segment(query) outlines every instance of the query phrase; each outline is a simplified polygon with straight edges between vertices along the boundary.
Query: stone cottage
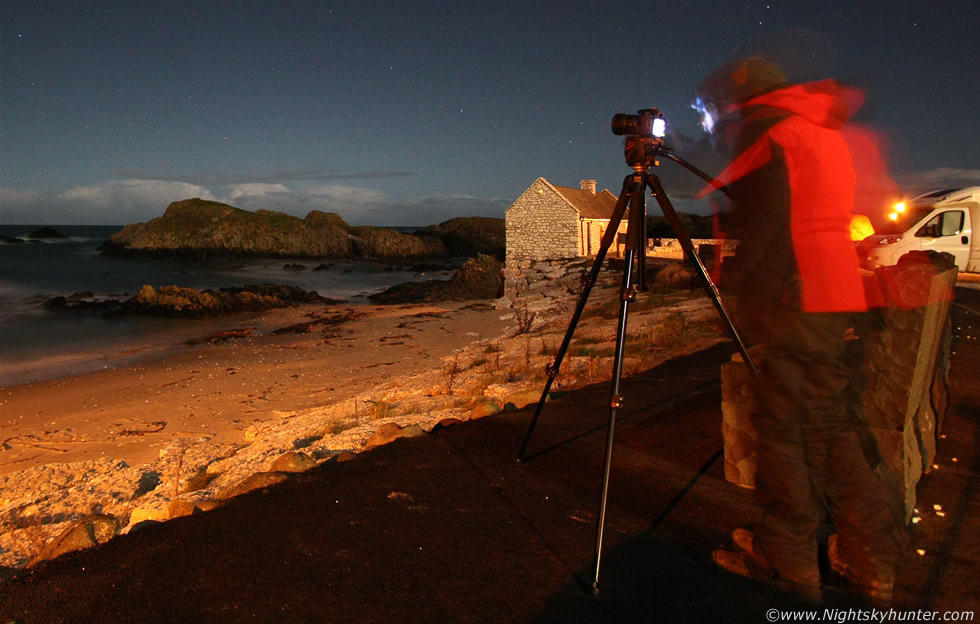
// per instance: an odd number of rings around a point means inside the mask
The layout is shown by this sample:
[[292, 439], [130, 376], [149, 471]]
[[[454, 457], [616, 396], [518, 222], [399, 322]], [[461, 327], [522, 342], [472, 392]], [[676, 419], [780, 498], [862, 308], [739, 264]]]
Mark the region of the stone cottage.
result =
[[[538, 178], [505, 212], [506, 234], [506, 255], [508, 260], [538, 260], [594, 256], [598, 250], [617, 200], [616, 196], [607, 189], [597, 193], [595, 180], [582, 180], [579, 188], [564, 187], [552, 184], [543, 178]], [[626, 233], [627, 220], [624, 215], [619, 230]], [[616, 253], [617, 249], [611, 249], [610, 254]]]

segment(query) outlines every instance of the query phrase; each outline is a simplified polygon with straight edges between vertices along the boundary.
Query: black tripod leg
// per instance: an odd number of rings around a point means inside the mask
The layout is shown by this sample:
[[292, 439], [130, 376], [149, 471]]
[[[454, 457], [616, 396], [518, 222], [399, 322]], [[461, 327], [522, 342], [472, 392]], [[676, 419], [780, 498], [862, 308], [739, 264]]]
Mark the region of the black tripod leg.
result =
[[623, 402], [620, 392], [620, 383], [623, 365], [629, 304], [635, 300], [636, 292], [633, 286], [633, 271], [636, 252], [632, 247], [626, 253], [619, 314], [610, 400], [610, 408], [605, 451], [605, 455], [594, 557], [594, 573], [592, 587], [592, 592], [597, 594], [601, 560], [613, 446], [616, 414]]
[[643, 197], [643, 201], [639, 202], [639, 206], [631, 205], [630, 221], [631, 235], [636, 237], [633, 240], [636, 252], [636, 268], [638, 275], [637, 282], [641, 291], [646, 292], [648, 288], [647, 281], [647, 258], [646, 253], [648, 242], [646, 223], [646, 207], [645, 194], [646, 186], [645, 180], [643, 185], [636, 191]]
[[[548, 378], [518, 453], [518, 461], [524, 461], [526, 451], [554, 380], [557, 376], [562, 362], [570, 345], [574, 332], [586, 305], [590, 293], [597, 279], [606, 255], [615, 240], [620, 225], [633, 192], [634, 176], [629, 174], [624, 180], [622, 191], [610, 219], [609, 225], [601, 241], [595, 260], [588, 276], [583, 285], [583, 289], [564, 337], [553, 362], [547, 369]], [[645, 193], [645, 189], [640, 187], [641, 193]]]
[[691, 238], [678, 217], [657, 176], [649, 174], [647, 181], [660, 206], [661, 210], [678, 239], [683, 250], [699, 275], [706, 293], [711, 299], [716, 309], [726, 325], [755, 383], [759, 381], [759, 371], [749, 356], [747, 348], [721, 299], [720, 293], [710, 277], [705, 267], [693, 246]]

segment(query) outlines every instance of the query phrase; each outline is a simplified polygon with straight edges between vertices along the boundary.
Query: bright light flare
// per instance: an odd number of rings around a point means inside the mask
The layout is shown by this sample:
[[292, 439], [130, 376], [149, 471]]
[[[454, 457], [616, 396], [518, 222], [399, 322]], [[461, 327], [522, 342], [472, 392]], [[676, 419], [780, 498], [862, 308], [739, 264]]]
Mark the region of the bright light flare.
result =
[[901, 216], [906, 210], [906, 203], [903, 201], [899, 201], [892, 206], [893, 210], [888, 216], [889, 220], [893, 222], [897, 222]]
[[869, 218], [865, 215], [854, 215], [850, 222], [850, 237], [852, 241], [860, 241], [874, 233], [874, 229]]
[[664, 118], [658, 117], [653, 120], [652, 132], [653, 136], [659, 138], [663, 138], [665, 134], [666, 128], [666, 122]]
[[691, 108], [697, 111], [701, 117], [700, 125], [705, 133], [712, 134], [714, 129], [715, 121], [713, 113], [699, 96], [691, 104]]
[[702, 114], [702, 118], [700, 124], [702, 128], [706, 133], [711, 134], [713, 133], [715, 122], [712, 115], [709, 111], [704, 111]]

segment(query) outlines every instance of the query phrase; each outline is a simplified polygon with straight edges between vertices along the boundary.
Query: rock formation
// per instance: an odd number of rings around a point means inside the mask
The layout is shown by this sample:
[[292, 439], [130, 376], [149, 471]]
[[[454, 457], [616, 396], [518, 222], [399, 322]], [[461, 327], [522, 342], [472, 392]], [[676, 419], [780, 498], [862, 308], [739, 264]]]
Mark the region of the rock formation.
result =
[[53, 297], [42, 304], [47, 310], [99, 313], [109, 317], [130, 316], [160, 316], [182, 318], [197, 318], [244, 312], [253, 312], [290, 306], [301, 303], [337, 303], [338, 301], [321, 297], [318, 293], [284, 285], [262, 284], [200, 291], [172, 285], [156, 287], [145, 284], [136, 295], [124, 300], [91, 300], [92, 293], [78, 293], [69, 297]]
[[217, 202], [195, 198], [171, 203], [163, 215], [148, 222], [128, 225], [113, 235], [99, 247], [104, 256], [129, 256], [187, 257], [200, 259], [230, 257], [346, 257], [351, 254], [349, 227], [339, 216], [315, 211], [301, 219], [282, 213], [267, 211], [250, 212]]
[[479, 299], [494, 299], [503, 295], [503, 265], [496, 257], [480, 254], [476, 257], [468, 259], [450, 280], [432, 280], [399, 284], [368, 298], [372, 303], [383, 304], [437, 302], [441, 301]]
[[28, 238], [33, 239], [63, 239], [68, 237], [50, 227], [43, 227], [29, 234]]
[[502, 261], [505, 255], [506, 238], [504, 220], [487, 217], [459, 217], [419, 230], [415, 234], [421, 237], [433, 237], [442, 240], [450, 255], [457, 256], [474, 256], [479, 253], [495, 256]]
[[217, 202], [194, 198], [171, 203], [163, 215], [148, 222], [128, 225], [105, 241], [99, 249], [106, 256], [139, 256], [200, 259], [246, 257], [403, 259], [440, 256], [468, 256], [480, 252], [503, 257], [504, 225], [502, 219], [482, 218], [459, 218], [406, 235], [390, 228], [366, 227], [350, 227], [338, 214], [312, 211], [303, 219], [283, 213], [264, 210], [252, 212]]
[[435, 237], [401, 233], [390, 228], [367, 226], [351, 227], [351, 235], [352, 255], [359, 258], [370, 259], [409, 258], [441, 256], [449, 255], [448, 249], [441, 239]]

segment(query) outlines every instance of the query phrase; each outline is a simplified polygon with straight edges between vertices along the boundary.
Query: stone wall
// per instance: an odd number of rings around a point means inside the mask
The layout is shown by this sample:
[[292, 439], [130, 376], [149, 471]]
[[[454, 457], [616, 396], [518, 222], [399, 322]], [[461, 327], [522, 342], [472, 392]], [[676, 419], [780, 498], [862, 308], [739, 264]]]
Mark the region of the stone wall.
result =
[[[596, 255], [600, 247], [602, 238], [609, 224], [608, 220], [581, 219], [580, 223], [581, 237], [580, 253], [578, 255], [591, 257]], [[626, 224], [625, 219], [621, 222], [620, 231], [625, 233], [626, 229]], [[616, 249], [610, 249], [608, 255], [616, 255]]]
[[560, 197], [545, 183], [540, 178], [506, 211], [506, 257], [508, 261], [516, 259], [532, 260], [570, 258], [579, 256], [579, 214]]
[[[504, 280], [503, 297], [497, 299], [495, 304], [498, 309], [519, 309], [526, 313], [540, 316], [530, 329], [534, 331], [541, 329], [545, 321], [545, 316], [552, 315], [559, 311], [563, 314], [573, 306], [581, 291], [583, 279], [591, 267], [591, 261], [583, 259], [543, 260], [542, 261], [518, 260], [507, 262], [502, 273]], [[612, 274], [602, 277], [599, 282], [606, 283]]]
[[[609, 225], [609, 219], [585, 219], [573, 208], [543, 179], [539, 178], [518, 198], [506, 212], [506, 261], [565, 259], [580, 257], [594, 257], [598, 251], [604, 234]], [[708, 265], [734, 253], [737, 242], [723, 239], [692, 239], [698, 254]], [[685, 260], [683, 251], [677, 239], [657, 238], [648, 240], [647, 257]], [[618, 236], [608, 251], [609, 257], [622, 257], [622, 236]], [[626, 235], [629, 220], [625, 218], [620, 223], [619, 234]], [[583, 188], [595, 192], [595, 181], [583, 180]]]
[[751, 416], [757, 409], [757, 398], [753, 388], [751, 376], [740, 354], [736, 352], [730, 361], [721, 366], [722, 392], [722, 429], [724, 453], [724, 472], [726, 480], [741, 487], [754, 488], [756, 468], [756, 446], [758, 434], [752, 422]]
[[[875, 284], [884, 304], [872, 312], [874, 325], [866, 341], [863, 371], [867, 380], [862, 396], [864, 414], [884, 458], [898, 482], [907, 520], [911, 518], [916, 499], [915, 488], [922, 474], [930, 470], [935, 455], [938, 430], [948, 398], [945, 394], [951, 347], [950, 313], [956, 269], [923, 264], [879, 269], [875, 275]], [[722, 399], [725, 477], [728, 481], [744, 487], [753, 487], [755, 478], [755, 442], [758, 434], [751, 425], [750, 415], [758, 406], [749, 375], [740, 356], [722, 366]]]
[[915, 504], [915, 487], [922, 474], [931, 470], [936, 450], [938, 426], [944, 415], [936, 407], [946, 407], [946, 380], [951, 349], [951, 328], [950, 315], [957, 271], [953, 268], [938, 272], [929, 264], [904, 267], [886, 267], [875, 272], [889, 305], [875, 312], [876, 327], [867, 343], [865, 372], [869, 380], [864, 395], [865, 417], [889, 466], [897, 477], [906, 508], [906, 519], [910, 518]]
[[[707, 265], [709, 259], [715, 261], [734, 254], [737, 246], [737, 241], [730, 239], [691, 239], [698, 254]], [[677, 239], [664, 238], [648, 239], [647, 253], [648, 257], [685, 260], [683, 249]]]

